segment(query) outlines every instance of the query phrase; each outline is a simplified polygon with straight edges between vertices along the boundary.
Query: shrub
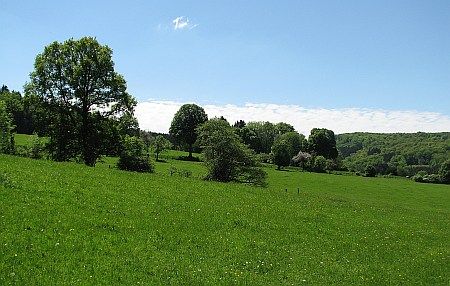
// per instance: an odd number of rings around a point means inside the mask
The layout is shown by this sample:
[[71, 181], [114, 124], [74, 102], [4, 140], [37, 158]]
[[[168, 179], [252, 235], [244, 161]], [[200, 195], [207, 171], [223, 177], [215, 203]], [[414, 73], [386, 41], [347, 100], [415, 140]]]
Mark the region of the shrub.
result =
[[414, 181], [419, 182], [424, 182], [424, 177], [428, 175], [427, 172], [422, 170], [422, 171], [417, 172], [417, 174], [415, 174], [412, 178]]
[[316, 172], [325, 172], [326, 168], [327, 162], [325, 158], [326, 157], [321, 156], [317, 156], [316, 158], [315, 156], [313, 170]]
[[198, 141], [203, 149], [205, 164], [208, 170], [207, 179], [226, 182], [236, 180], [234, 181], [248, 182], [252, 183], [265, 180], [265, 173], [256, 166], [256, 161], [252, 152], [247, 146], [242, 143], [238, 135], [234, 132], [232, 127], [225, 121], [218, 119], [212, 119], [201, 125], [198, 129], [199, 136]]
[[329, 171], [337, 170], [338, 169], [338, 165], [337, 165], [336, 161], [329, 159], [327, 159], [326, 162], [326, 170]]
[[450, 182], [450, 160], [446, 160], [441, 166], [441, 167], [439, 171], [439, 175], [442, 182], [442, 183], [449, 184]]
[[377, 173], [377, 171], [375, 167], [376, 166], [374, 166], [370, 164], [368, 164], [365, 169], [364, 172], [364, 176], [367, 177], [375, 177]]
[[272, 163], [272, 158], [271, 154], [261, 153], [255, 155], [255, 160], [260, 163]]
[[437, 184], [442, 183], [441, 177], [437, 174], [430, 174], [423, 177], [423, 182], [428, 183], [433, 183]]
[[145, 154], [145, 147], [144, 143], [141, 139], [137, 137], [133, 137], [126, 135], [123, 141], [123, 149], [120, 155], [117, 165], [119, 169], [123, 170], [141, 172], [153, 172], [153, 166], [150, 161], [148, 154]]
[[312, 158], [311, 154], [305, 152], [299, 151], [297, 155], [292, 158], [293, 165], [295, 165], [299, 166], [303, 169], [305, 169], [309, 168], [310, 162]]
[[423, 171], [419, 171], [417, 174], [412, 177], [413, 180], [417, 182], [426, 183], [443, 183], [442, 178], [440, 175], [436, 174], [427, 174], [427, 172]]
[[43, 158], [45, 149], [45, 143], [44, 139], [36, 135], [33, 135], [32, 138], [31, 146], [29, 148], [28, 153], [28, 157], [35, 159], [39, 159]]
[[188, 178], [192, 176], [192, 171], [183, 169], [179, 169], [173, 166], [170, 166], [169, 171], [170, 176], [177, 175], [181, 176], [182, 177]]

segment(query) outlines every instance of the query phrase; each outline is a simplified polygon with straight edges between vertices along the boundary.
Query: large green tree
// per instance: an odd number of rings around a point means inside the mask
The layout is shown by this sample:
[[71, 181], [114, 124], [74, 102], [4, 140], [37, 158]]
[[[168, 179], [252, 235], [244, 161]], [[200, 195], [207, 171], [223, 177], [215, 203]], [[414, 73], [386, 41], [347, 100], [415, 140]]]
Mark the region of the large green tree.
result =
[[202, 124], [208, 120], [207, 115], [202, 107], [194, 104], [183, 104], [180, 108], [175, 114], [170, 126], [169, 133], [178, 141], [184, 143], [188, 145], [189, 157], [192, 159], [193, 146], [197, 139], [198, 134], [196, 129]]
[[56, 160], [65, 160], [80, 155], [87, 166], [93, 166], [100, 155], [101, 148], [100, 144], [101, 126], [99, 119], [107, 117], [120, 116], [124, 114], [132, 115], [136, 101], [126, 92], [126, 83], [123, 77], [114, 70], [114, 64], [112, 58], [112, 51], [108, 46], [99, 44], [95, 38], [85, 37], [78, 40], [70, 39], [61, 43], [56, 41], [45, 47], [44, 51], [35, 58], [34, 71], [30, 74], [31, 80], [25, 89], [31, 94], [38, 97], [45, 106], [47, 111], [51, 113], [50, 120], [51, 129], [50, 134]]
[[290, 132], [295, 132], [295, 128], [290, 124], [284, 122], [280, 122], [274, 125], [276, 131], [278, 135], [281, 135]]
[[298, 154], [301, 151], [306, 151], [307, 145], [307, 140], [306, 140], [304, 135], [299, 133], [295, 131], [291, 132], [288, 132], [281, 135], [276, 138], [275, 141], [276, 142], [280, 140], [286, 141], [288, 145], [289, 150], [289, 154], [291, 158]]
[[323, 128], [313, 128], [308, 139], [309, 150], [317, 156], [322, 156], [328, 159], [336, 159], [338, 155], [338, 152], [336, 148], [336, 142], [334, 132], [331, 130]]
[[22, 133], [31, 134], [33, 132], [29, 116], [25, 109], [24, 100], [20, 93], [16, 91], [10, 91], [6, 85], [3, 85], [0, 91], [0, 99], [5, 103], [7, 111], [11, 114], [12, 118], [12, 122], [15, 128], [15, 132]]
[[264, 153], [268, 154], [271, 152], [271, 148], [274, 142], [275, 138], [278, 134], [275, 125], [269, 122], [248, 122], [246, 127], [242, 128], [241, 134], [243, 135], [243, 139], [246, 144], [257, 153]]
[[290, 151], [290, 147], [287, 141], [285, 140], [276, 140], [272, 146], [273, 163], [278, 166], [277, 167], [279, 171], [282, 167], [289, 166], [292, 157]]

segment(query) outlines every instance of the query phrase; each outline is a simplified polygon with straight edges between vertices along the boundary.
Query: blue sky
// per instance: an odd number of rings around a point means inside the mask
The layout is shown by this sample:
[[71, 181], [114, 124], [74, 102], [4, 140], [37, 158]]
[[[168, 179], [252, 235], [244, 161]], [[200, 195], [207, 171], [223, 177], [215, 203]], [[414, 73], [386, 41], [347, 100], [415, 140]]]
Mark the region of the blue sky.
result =
[[[117, 71], [125, 76], [130, 92], [141, 102], [148, 101], [193, 102], [218, 106], [232, 105], [243, 106], [247, 103], [287, 106], [295, 105], [310, 109], [338, 110], [351, 108], [392, 111], [409, 111], [438, 113], [448, 119], [450, 112], [450, 1], [191, 1], [0, 1], [0, 82], [20, 91], [33, 67], [34, 58], [49, 42], [94, 35], [100, 43], [109, 45], [112, 49]], [[441, 122], [442, 131], [449, 131], [450, 126]], [[176, 27], [173, 21], [182, 16], [178, 21]]]

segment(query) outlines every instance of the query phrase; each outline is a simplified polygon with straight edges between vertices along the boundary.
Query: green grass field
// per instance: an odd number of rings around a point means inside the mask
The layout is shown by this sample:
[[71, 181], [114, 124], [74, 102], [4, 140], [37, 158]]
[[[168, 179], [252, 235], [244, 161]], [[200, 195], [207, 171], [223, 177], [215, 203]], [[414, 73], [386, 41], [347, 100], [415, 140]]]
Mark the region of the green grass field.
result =
[[[406, 179], [369, 178], [266, 169], [268, 173], [268, 188], [258, 188], [240, 184], [207, 182], [200, 179], [206, 173], [202, 164], [172, 160], [156, 164], [156, 173], [140, 174], [115, 170], [113, 158], [107, 158], [95, 168], [73, 163], [61, 163], [0, 155], [0, 285], [17, 284], [34, 285], [38, 284], [145, 285], [189, 284], [194, 285], [210, 284], [289, 285], [310, 284], [361, 284], [365, 285], [408, 284], [449, 285], [450, 278], [450, 187], [446, 185], [418, 184]], [[171, 167], [193, 171], [190, 178], [168, 174]]]

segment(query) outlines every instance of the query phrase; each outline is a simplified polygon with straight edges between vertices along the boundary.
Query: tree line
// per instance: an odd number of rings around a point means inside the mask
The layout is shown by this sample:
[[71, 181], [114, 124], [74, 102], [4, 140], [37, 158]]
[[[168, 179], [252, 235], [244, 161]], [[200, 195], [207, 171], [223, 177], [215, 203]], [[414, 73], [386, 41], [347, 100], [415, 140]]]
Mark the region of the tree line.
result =
[[389, 134], [361, 133], [341, 134], [336, 137], [337, 141], [337, 147], [343, 163], [343, 167], [353, 172], [370, 176], [378, 175], [393, 175], [409, 177], [421, 182], [449, 183], [450, 165], [450, 132], [434, 133], [427, 133], [419, 132], [417, 133], [399, 133]]
[[[76, 160], [93, 167], [102, 155], [119, 156], [118, 167], [127, 170], [146, 172], [154, 171], [148, 151], [152, 147], [159, 161], [159, 154], [169, 148], [183, 149], [190, 153], [184, 160], [196, 160], [192, 153], [202, 151], [209, 179], [221, 181], [239, 181], [264, 185], [265, 174], [260, 167], [263, 163], [273, 163], [280, 169], [289, 166], [296, 166], [309, 171], [321, 172], [345, 169], [367, 175], [382, 174], [417, 175], [418, 166], [425, 165], [437, 173], [448, 158], [448, 134], [442, 134], [447, 145], [443, 147], [432, 140], [425, 141], [420, 148], [406, 148], [409, 153], [400, 145], [395, 151], [388, 137], [371, 138], [365, 135], [335, 135], [333, 131], [323, 128], [314, 128], [307, 138], [288, 123], [254, 122], [237, 121], [232, 125], [223, 117], [209, 119], [203, 108], [194, 104], [184, 104], [175, 114], [168, 134], [157, 134], [140, 130], [134, 111], [137, 102], [127, 91], [125, 78], [114, 70], [112, 51], [108, 46], [99, 44], [95, 38], [85, 37], [79, 40], [70, 39], [64, 42], [54, 42], [44, 48], [43, 52], [37, 55], [29, 81], [25, 86], [23, 95], [4, 86], [0, 89], [0, 152], [12, 154], [19, 153], [14, 144], [14, 132], [37, 135], [28, 153], [30, 157], [40, 158], [39, 152], [45, 149], [51, 159], [58, 161]], [[438, 179], [443, 182], [445, 174], [441, 173]], [[45, 143], [39, 137], [48, 137], [49, 141]]]

